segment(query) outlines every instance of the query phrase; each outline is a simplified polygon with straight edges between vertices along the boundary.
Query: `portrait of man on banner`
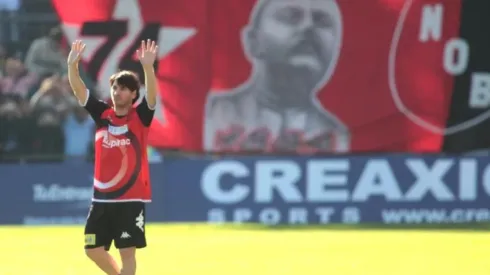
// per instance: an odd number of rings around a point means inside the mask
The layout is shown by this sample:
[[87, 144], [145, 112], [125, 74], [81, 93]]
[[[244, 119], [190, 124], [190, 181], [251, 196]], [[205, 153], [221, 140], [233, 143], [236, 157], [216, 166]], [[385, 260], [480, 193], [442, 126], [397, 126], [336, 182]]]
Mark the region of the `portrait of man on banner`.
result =
[[252, 11], [249, 22], [242, 30], [242, 42], [246, 55], [252, 66], [252, 71], [248, 80], [229, 91], [212, 91], [207, 97], [204, 126], [204, 149], [210, 151], [307, 152], [348, 152], [350, 147], [350, 133], [346, 125], [334, 114], [325, 109], [317, 98], [317, 93], [328, 83], [334, 72], [340, 54], [342, 41], [342, 21], [341, 12], [336, 0], [259, 0]]

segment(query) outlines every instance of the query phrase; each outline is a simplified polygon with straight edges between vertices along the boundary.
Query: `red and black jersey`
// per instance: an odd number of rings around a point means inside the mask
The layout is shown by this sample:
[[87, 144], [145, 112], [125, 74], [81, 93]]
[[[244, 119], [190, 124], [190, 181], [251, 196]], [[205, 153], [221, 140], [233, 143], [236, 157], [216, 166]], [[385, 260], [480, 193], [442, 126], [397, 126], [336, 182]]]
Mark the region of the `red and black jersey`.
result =
[[95, 150], [94, 192], [93, 201], [104, 202], [151, 201], [151, 190], [148, 159], [146, 150], [149, 127], [154, 115], [154, 110], [150, 109], [145, 97], [137, 107], [133, 107], [126, 116], [117, 116], [114, 110], [106, 103], [97, 99], [88, 92], [87, 100], [84, 106], [96, 123]]

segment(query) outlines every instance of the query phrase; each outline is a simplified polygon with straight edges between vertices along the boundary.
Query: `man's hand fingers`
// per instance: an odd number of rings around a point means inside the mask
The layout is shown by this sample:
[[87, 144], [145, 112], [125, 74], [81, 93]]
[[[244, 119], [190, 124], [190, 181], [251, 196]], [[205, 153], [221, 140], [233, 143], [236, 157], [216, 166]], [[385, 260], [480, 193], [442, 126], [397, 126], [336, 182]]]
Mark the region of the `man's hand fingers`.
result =
[[79, 48], [78, 49], [80, 53], [83, 49], [84, 45], [84, 43], [80, 40], [78, 40]]
[[84, 44], [82, 44], [80, 51], [80, 53], [83, 53], [84, 49], [85, 51], [86, 45]]

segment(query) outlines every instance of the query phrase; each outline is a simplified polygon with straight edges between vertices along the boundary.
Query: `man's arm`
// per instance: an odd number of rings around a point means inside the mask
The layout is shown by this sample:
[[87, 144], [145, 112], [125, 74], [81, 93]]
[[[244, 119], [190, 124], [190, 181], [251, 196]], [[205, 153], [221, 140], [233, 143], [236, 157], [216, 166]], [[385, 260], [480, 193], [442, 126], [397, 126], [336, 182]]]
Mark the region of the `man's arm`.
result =
[[87, 89], [83, 81], [80, 76], [78, 67], [78, 63], [68, 64], [68, 76], [69, 82], [74, 94], [78, 100], [81, 105], [85, 105], [87, 101], [89, 93], [88, 94]]
[[141, 43], [141, 48], [137, 50], [137, 54], [143, 68], [145, 76], [146, 94], [146, 98], [149, 109], [154, 109], [156, 105], [157, 95], [157, 81], [154, 69], [154, 65], [156, 57], [158, 51], [158, 47], [155, 43], [155, 41], [147, 40], [145, 43], [144, 39]]
[[156, 87], [157, 83], [156, 82], [156, 78], [153, 67], [149, 68], [144, 67], [145, 79], [147, 91], [146, 92], [137, 108], [137, 112], [142, 123], [147, 127], [149, 127], [151, 123], [154, 116], [155, 109], [156, 103], [156, 95], [157, 91]]
[[154, 117], [155, 109], [150, 107], [145, 95], [142, 100], [140, 104], [137, 106], [136, 110], [139, 117], [144, 126], [149, 127], [151, 124], [153, 117]]
[[80, 104], [83, 105], [87, 102], [88, 96], [87, 88], [86, 87], [80, 76], [78, 67], [81, 56], [86, 46], [80, 41], [76, 41], [72, 43], [71, 50], [69, 54], [67, 62], [68, 68], [68, 77], [70, 85], [72, 89]]
[[155, 109], [157, 97], [157, 90], [158, 92], [157, 85], [157, 81], [155, 73], [153, 66], [143, 66], [145, 78], [146, 90], [146, 95], [145, 93], [147, 103], [149, 108], [153, 110]]
[[141, 102], [137, 108], [137, 112], [143, 124], [147, 127], [149, 127], [154, 116], [155, 106], [156, 106], [157, 94], [158, 91], [157, 86], [158, 85], [155, 73], [154, 66], [153, 68], [158, 48], [154, 41], [149, 40], [146, 42], [143, 40], [141, 44], [141, 48], [137, 50], [137, 54], [140, 61], [144, 70], [145, 78], [146, 92]]
[[70, 85], [81, 106], [83, 106], [89, 113], [96, 123], [100, 123], [100, 118], [102, 114], [109, 106], [105, 102], [97, 100], [95, 96], [89, 92], [80, 76], [78, 67], [79, 61], [82, 53], [85, 48], [85, 46], [81, 41], [77, 41], [72, 44], [72, 48], [69, 55], [67, 63], [68, 65], [68, 76]]

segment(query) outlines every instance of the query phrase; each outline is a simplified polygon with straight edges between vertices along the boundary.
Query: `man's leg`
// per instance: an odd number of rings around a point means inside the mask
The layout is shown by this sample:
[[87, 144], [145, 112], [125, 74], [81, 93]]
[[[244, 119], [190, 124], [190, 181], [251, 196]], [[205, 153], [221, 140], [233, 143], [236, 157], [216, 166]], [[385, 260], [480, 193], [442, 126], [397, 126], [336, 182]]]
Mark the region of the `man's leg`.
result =
[[119, 275], [120, 270], [117, 264], [111, 255], [108, 253], [112, 240], [110, 233], [109, 217], [105, 205], [101, 203], [92, 203], [85, 228], [85, 250], [86, 254], [101, 270], [110, 275]]
[[103, 271], [107, 274], [110, 275], [118, 275], [120, 274], [119, 270], [120, 270], [117, 264], [113, 258], [104, 248], [105, 247], [98, 247], [96, 248], [90, 248], [85, 250], [88, 257]]
[[134, 247], [131, 247], [127, 248], [123, 248], [119, 249], [122, 263], [121, 275], [135, 275], [136, 273], [136, 258], [135, 256], [136, 252], [136, 248]]
[[121, 275], [134, 275], [136, 271], [136, 249], [146, 247], [145, 224], [145, 204], [138, 202], [130, 202], [118, 204], [116, 229], [118, 228], [116, 237], [114, 239], [116, 248], [120, 249], [120, 253], [122, 265]]

